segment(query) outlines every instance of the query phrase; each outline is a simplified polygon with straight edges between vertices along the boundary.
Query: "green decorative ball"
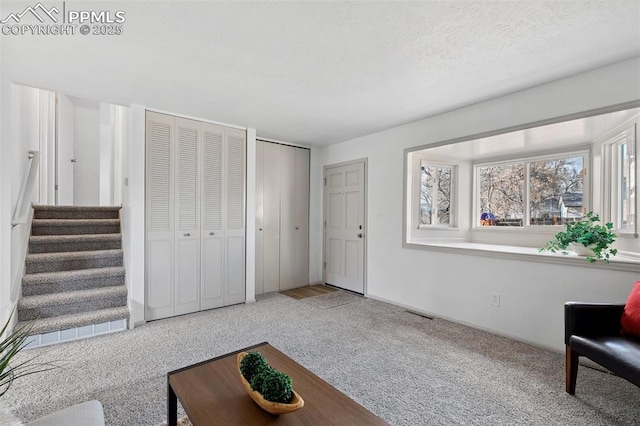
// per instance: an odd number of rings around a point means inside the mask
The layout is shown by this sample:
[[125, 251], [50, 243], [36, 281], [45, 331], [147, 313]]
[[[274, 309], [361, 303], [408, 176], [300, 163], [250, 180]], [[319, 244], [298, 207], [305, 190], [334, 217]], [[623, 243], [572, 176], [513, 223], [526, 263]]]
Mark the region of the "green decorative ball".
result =
[[269, 401], [281, 403], [290, 403], [293, 397], [293, 388], [291, 378], [286, 374], [276, 370], [269, 366], [268, 367], [257, 373], [251, 381], [251, 385], [252, 389], [261, 393], [264, 398]]
[[250, 383], [255, 375], [264, 369], [269, 367], [266, 359], [261, 353], [257, 352], [248, 352], [241, 361], [240, 366], [240, 370], [245, 379]]

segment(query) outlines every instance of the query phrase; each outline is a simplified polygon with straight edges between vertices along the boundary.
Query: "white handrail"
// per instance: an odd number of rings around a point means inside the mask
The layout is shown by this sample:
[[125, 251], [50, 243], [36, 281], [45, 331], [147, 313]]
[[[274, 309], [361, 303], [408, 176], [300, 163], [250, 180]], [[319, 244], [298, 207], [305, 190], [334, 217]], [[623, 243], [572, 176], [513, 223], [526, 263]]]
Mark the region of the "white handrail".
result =
[[27, 174], [23, 180], [13, 216], [12, 224], [12, 228], [20, 224], [25, 224], [27, 221], [31, 197], [39, 164], [39, 159], [40, 155], [39, 151], [29, 151], [28, 155], [30, 164], [27, 170]]

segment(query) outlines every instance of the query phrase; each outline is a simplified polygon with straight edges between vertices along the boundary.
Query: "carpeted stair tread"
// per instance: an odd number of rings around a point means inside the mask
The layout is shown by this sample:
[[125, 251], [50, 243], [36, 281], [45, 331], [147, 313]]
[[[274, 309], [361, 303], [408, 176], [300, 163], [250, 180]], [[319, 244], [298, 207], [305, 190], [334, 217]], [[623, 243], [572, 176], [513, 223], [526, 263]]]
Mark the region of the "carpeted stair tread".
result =
[[50, 235], [69, 235], [92, 234], [114, 234], [120, 232], [120, 219], [33, 219], [31, 231], [33, 236]]
[[[93, 324], [97, 324], [124, 319], [129, 320], [129, 309], [125, 306], [120, 307], [104, 309], [88, 312], [84, 312], [40, 319], [36, 320], [31, 332], [32, 335], [46, 333], [54, 331], [64, 330]], [[16, 325], [19, 327], [26, 325], [29, 321], [21, 321]]]
[[106, 287], [95, 289], [83, 290], [59, 293], [23, 297], [18, 301], [18, 310], [36, 309], [41, 307], [72, 304], [72, 303], [92, 301], [111, 298], [121, 296], [126, 296], [127, 292], [126, 286], [120, 285], [121, 286]]
[[121, 248], [121, 233], [110, 233], [108, 234], [93, 234], [71, 235], [54, 235], [32, 236], [29, 239], [29, 249], [30, 253], [65, 252], [75, 251], [106, 250]]
[[29, 296], [99, 288], [112, 286], [125, 285], [125, 269], [121, 266], [116, 267], [106, 267], [90, 269], [50, 272], [24, 275], [22, 282], [22, 296]]
[[58, 241], [74, 243], [80, 243], [85, 241], [104, 240], [121, 240], [121, 234], [108, 234], [68, 235], [54, 235], [32, 236], [30, 237], [30, 241], [43, 242], [53, 242]]
[[114, 276], [125, 276], [125, 267], [118, 267], [101, 268], [78, 270], [66, 271], [48, 272], [44, 273], [28, 274], [23, 277], [23, 284], [30, 285], [45, 284], [53, 282], [65, 281], [82, 280], [90, 278], [102, 278]]
[[39, 253], [26, 255], [26, 261], [31, 262], [58, 261], [68, 259], [79, 259], [92, 258], [97, 256], [104, 257], [120, 257], [123, 253], [123, 249], [114, 249], [112, 250], [100, 250], [92, 251], [70, 252]]
[[36, 205], [34, 208], [34, 219], [117, 219], [119, 215], [120, 206], [58, 206]]
[[119, 219], [34, 219], [32, 222], [32, 226], [80, 226], [92, 225], [96, 226], [105, 225], [119, 225], [120, 221]]
[[64, 205], [55, 206], [51, 205], [33, 205], [34, 211], [119, 211], [121, 208], [121, 206], [86, 206]]
[[123, 249], [114, 249], [112, 250], [104, 250], [65, 252], [42, 253], [28, 254], [25, 259], [26, 269], [26, 273], [31, 274], [72, 270], [79, 270], [100, 268], [122, 266], [123, 262]]
[[24, 276], [23, 280], [30, 284], [44, 283], [48, 281], [56, 281], [62, 279], [66, 280], [83, 279], [90, 277], [104, 277], [116, 275], [125, 275], [125, 268], [121, 266], [119, 267], [99, 268], [91, 269], [68, 271], [60, 271], [43, 273], [29, 274]]

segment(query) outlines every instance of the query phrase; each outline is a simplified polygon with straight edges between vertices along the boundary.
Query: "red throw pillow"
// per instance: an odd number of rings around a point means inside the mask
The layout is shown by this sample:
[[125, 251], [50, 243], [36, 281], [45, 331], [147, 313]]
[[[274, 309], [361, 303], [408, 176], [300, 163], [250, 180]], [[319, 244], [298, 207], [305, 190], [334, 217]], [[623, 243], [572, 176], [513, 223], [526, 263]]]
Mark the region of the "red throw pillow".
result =
[[640, 337], [640, 281], [637, 281], [634, 286], [627, 300], [621, 319], [622, 334], [631, 334]]

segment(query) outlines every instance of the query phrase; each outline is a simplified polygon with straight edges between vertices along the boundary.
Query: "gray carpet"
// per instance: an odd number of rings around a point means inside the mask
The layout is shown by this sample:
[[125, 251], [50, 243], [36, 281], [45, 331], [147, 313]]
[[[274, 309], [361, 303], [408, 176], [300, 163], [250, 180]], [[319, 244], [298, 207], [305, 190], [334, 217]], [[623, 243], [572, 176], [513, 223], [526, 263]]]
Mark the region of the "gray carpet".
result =
[[89, 399], [98, 399], [104, 404], [107, 425], [157, 425], [166, 418], [166, 372], [264, 341], [269, 342], [391, 424], [400, 425], [599, 425], [637, 424], [640, 417], [640, 389], [613, 375], [584, 367], [580, 367], [576, 397], [564, 393], [564, 355], [541, 349], [439, 319], [429, 320], [384, 303], [362, 298], [347, 304], [328, 309], [320, 309], [283, 295], [271, 294], [259, 298], [257, 303], [223, 308], [150, 323], [130, 331], [29, 351], [27, 355], [40, 355], [43, 361], [63, 360], [66, 368], [22, 379], [0, 400], [0, 404], [12, 409], [23, 421], [29, 421], [53, 411]]

